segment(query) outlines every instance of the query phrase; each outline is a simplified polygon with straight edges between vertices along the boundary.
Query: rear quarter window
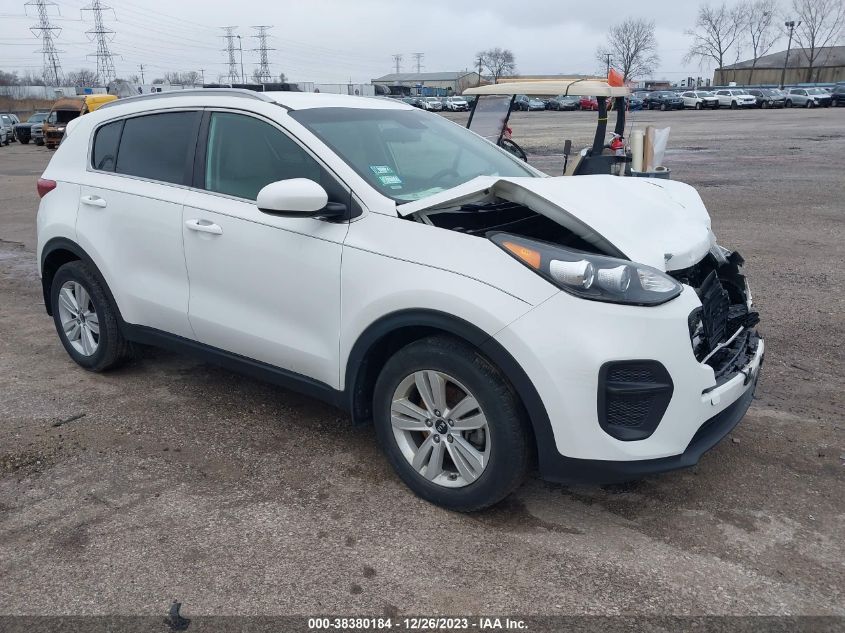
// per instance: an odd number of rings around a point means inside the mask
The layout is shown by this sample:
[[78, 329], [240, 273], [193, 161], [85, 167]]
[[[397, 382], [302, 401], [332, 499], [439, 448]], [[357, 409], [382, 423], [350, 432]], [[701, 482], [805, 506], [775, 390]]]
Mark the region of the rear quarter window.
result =
[[101, 126], [95, 133], [92, 151], [92, 166], [94, 169], [113, 172], [115, 168], [119, 142], [124, 123], [124, 121], [120, 120]]

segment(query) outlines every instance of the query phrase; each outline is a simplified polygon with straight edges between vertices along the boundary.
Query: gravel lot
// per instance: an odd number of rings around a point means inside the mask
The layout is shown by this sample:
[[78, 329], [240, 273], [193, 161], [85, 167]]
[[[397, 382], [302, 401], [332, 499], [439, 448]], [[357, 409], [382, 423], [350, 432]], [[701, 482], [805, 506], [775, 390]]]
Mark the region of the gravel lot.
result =
[[[531, 479], [502, 506], [474, 515], [451, 514], [418, 500], [395, 478], [377, 449], [372, 428], [353, 428], [344, 414], [316, 401], [176, 355], [147, 349], [127, 368], [103, 375], [88, 374], [69, 361], [43, 308], [35, 261], [35, 179], [51, 157], [47, 149], [14, 144], [0, 151], [0, 614], [163, 614], [172, 598], [183, 601], [185, 615], [212, 614], [651, 614], [845, 614], [845, 439], [843, 218], [845, 109], [803, 111], [635, 113], [637, 124], [671, 125], [669, 165], [675, 178], [697, 186], [710, 210], [719, 240], [743, 253], [767, 340], [767, 356], [756, 403], [735, 432], [693, 469], [622, 486], [571, 488]], [[594, 113], [517, 113], [511, 121], [515, 137], [550, 174], [561, 168], [560, 148], [567, 135], [582, 146], [592, 139]]]

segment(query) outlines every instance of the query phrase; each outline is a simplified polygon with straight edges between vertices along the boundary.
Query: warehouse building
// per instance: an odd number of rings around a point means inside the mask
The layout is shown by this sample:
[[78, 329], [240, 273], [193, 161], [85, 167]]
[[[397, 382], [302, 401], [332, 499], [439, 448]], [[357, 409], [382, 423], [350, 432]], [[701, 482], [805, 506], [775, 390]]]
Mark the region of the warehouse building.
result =
[[376, 88], [377, 94], [409, 95], [413, 94], [432, 95], [444, 95], [461, 94], [465, 89], [479, 85], [480, 79], [478, 72], [465, 70], [454, 72], [406, 73], [394, 73], [375, 79], [371, 82]]
[[[833, 83], [845, 81], [845, 46], [833, 46], [819, 49], [813, 68], [810, 67], [807, 49], [794, 48], [789, 51], [788, 66], [785, 73], [784, 84], [789, 85], [803, 83]], [[779, 85], [786, 60], [786, 50], [760, 57], [754, 65], [753, 59], [717, 69], [714, 73], [714, 85], [728, 85], [731, 81], [741, 85], [756, 85], [760, 84]]]

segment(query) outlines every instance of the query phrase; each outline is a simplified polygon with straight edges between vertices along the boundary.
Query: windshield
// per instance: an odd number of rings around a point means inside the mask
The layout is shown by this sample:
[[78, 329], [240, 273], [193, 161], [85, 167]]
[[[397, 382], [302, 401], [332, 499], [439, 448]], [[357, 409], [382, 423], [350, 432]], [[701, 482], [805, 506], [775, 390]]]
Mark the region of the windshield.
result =
[[49, 113], [35, 113], [28, 119], [28, 123], [29, 122], [35, 123], [44, 121], [47, 117]]
[[819, 94], [824, 95], [828, 94], [826, 91], [820, 88], [811, 88], [807, 90], [809, 94]]
[[289, 112], [290, 116], [310, 130], [380, 193], [401, 203], [421, 199], [464, 183], [480, 175], [514, 177], [537, 176], [535, 172], [470, 131], [441, 117], [416, 110], [332, 108], [316, 108]]

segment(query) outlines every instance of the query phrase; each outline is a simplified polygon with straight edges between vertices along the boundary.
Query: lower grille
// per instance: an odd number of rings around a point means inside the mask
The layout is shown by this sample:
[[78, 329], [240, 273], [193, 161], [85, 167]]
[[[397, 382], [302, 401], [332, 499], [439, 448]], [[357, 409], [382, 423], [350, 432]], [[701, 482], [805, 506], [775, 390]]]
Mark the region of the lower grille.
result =
[[667, 408], [673, 392], [673, 384], [667, 371], [659, 362], [651, 360], [634, 360], [605, 363], [601, 368], [599, 374], [598, 407], [598, 417], [600, 425], [608, 434], [620, 440], [629, 441], [645, 439], [652, 434], [660, 422]]

